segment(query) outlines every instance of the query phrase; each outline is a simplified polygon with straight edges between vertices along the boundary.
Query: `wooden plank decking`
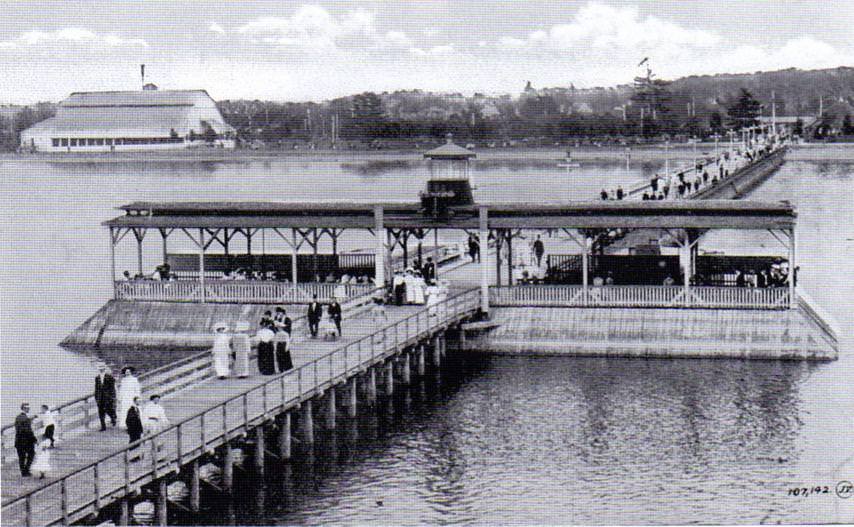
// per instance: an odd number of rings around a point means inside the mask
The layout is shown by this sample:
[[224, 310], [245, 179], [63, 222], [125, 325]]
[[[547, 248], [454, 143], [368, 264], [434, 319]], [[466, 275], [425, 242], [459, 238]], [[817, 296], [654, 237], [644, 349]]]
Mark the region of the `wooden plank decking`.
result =
[[143, 438], [138, 451], [146, 455], [140, 462], [128, 463], [127, 436], [124, 431], [109, 428], [107, 432], [89, 431], [60, 443], [51, 456], [52, 474], [45, 480], [20, 477], [16, 463], [7, 463], [2, 468], [3, 521], [8, 524], [35, 525], [77, 521], [129, 492], [160, 477], [223, 443], [226, 439], [244, 433], [283, 410], [290, 408], [397, 352], [470, 315], [478, 307], [479, 295], [478, 291], [468, 291], [451, 297], [440, 306], [437, 316], [431, 316], [423, 306], [388, 307], [388, 325], [379, 329], [367, 312], [344, 322], [343, 337], [337, 341], [308, 340], [305, 334], [297, 336], [292, 347], [296, 369], [282, 375], [266, 376], [254, 375], [246, 379], [207, 380], [165, 397], [162, 403], [173, 426], [156, 436]]

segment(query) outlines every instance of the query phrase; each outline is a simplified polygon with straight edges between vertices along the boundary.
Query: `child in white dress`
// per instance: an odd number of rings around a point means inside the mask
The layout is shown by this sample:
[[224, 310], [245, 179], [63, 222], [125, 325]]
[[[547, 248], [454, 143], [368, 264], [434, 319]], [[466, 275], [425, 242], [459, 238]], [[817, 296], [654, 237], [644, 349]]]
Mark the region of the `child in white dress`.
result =
[[51, 454], [49, 448], [51, 447], [49, 438], [36, 445], [36, 450], [34, 460], [31, 469], [32, 473], [39, 474], [39, 479], [44, 479], [47, 473], [51, 471], [50, 458]]

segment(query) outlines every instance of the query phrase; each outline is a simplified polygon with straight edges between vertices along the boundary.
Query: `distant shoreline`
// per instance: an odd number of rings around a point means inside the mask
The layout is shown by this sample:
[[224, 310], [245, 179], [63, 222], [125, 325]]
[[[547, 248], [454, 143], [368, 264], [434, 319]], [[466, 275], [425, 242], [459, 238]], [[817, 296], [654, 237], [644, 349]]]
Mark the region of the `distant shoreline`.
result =
[[[147, 163], [190, 162], [233, 163], [268, 161], [303, 162], [328, 162], [353, 163], [379, 161], [421, 161], [426, 149], [417, 151], [412, 149], [375, 151], [341, 150], [214, 150], [207, 149], [148, 152], [91, 153], [54, 154], [40, 153], [32, 154], [10, 153], [0, 154], [0, 161], [66, 163], [116, 163], [139, 162]], [[567, 148], [575, 160], [624, 160], [628, 147], [611, 145], [599, 147], [586, 145], [578, 147], [543, 147], [476, 149], [477, 159], [482, 161], [523, 160], [544, 161], [553, 160], [557, 162], [565, 160]], [[854, 161], [854, 143], [842, 143], [828, 144], [808, 143], [791, 146], [786, 158], [796, 161]], [[665, 159], [667, 152], [663, 145], [632, 146], [630, 151], [631, 161], [650, 161]], [[691, 159], [695, 153], [693, 147], [684, 143], [669, 147], [670, 159]], [[701, 143], [696, 146], [697, 155], [711, 155], [714, 150], [714, 143]]]

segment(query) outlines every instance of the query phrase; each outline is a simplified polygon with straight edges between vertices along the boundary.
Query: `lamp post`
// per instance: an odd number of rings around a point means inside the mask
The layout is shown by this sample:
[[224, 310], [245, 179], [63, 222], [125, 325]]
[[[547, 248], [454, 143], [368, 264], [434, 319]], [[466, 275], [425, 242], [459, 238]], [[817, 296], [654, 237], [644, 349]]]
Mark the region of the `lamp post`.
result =
[[670, 149], [670, 141], [668, 138], [665, 143], [666, 156], [665, 161], [665, 176], [669, 176], [670, 172], [670, 153], [669, 155]]

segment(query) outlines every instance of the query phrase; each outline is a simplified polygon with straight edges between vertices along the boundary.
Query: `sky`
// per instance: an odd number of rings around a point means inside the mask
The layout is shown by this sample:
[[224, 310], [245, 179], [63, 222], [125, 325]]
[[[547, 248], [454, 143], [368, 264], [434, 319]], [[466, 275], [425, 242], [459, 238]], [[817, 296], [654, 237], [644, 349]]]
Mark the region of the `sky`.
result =
[[238, 98], [289, 101], [321, 100], [361, 92], [412, 89], [452, 92], [519, 93], [529, 79], [536, 86], [609, 86], [631, 82], [645, 56], [658, 76], [670, 79], [693, 74], [738, 73], [787, 68], [815, 69], [854, 65], [854, 0], [694, 0], [690, 1], [614, 0], [474, 0], [406, 2], [386, 0], [293, 2], [267, 1], [112, 0], [36, 1], [0, 0], [0, 103], [31, 103], [43, 100], [58, 101], [75, 91], [140, 89], [140, 64], [146, 64], [147, 80], [165, 89], [206, 89], [216, 99]]

